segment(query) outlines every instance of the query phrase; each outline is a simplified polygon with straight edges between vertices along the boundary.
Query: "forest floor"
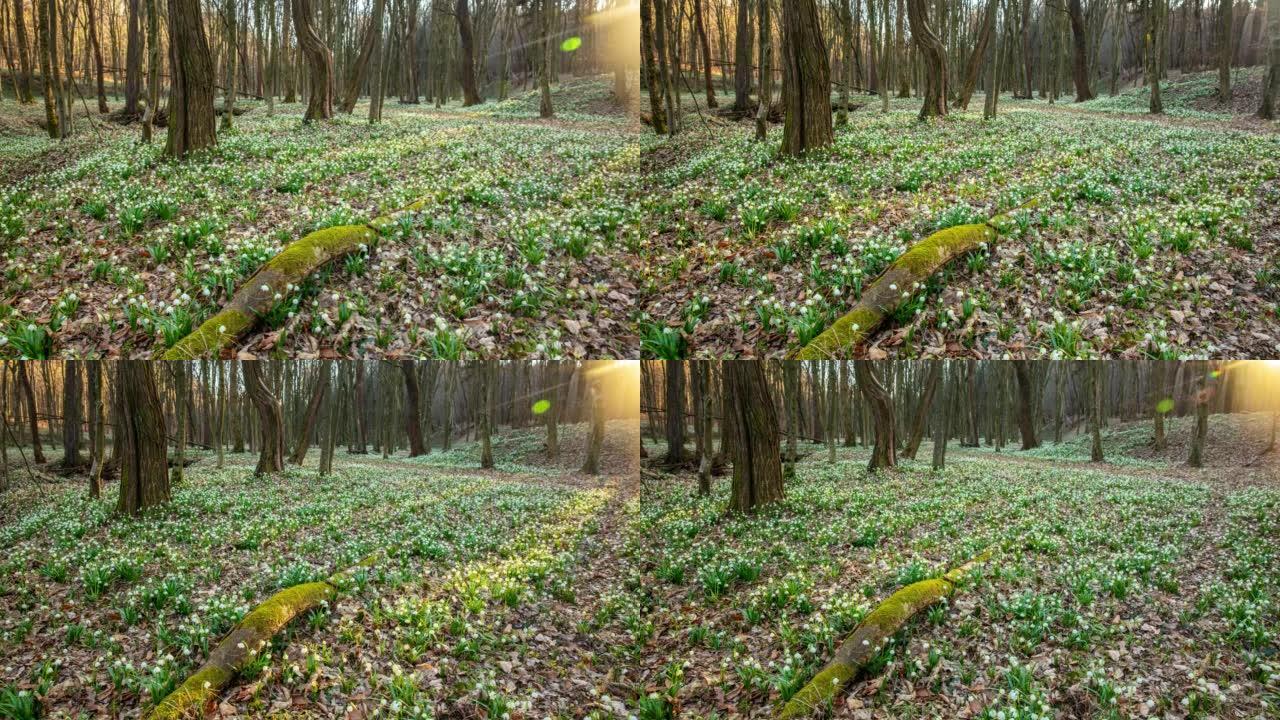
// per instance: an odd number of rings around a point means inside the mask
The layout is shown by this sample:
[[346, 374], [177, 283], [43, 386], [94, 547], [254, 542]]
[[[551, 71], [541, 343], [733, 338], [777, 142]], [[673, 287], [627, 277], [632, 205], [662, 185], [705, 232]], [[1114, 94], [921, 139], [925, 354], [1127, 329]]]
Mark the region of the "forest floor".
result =
[[[1280, 340], [1280, 125], [1203, 109], [1206, 80], [1198, 74], [1168, 87], [1169, 118], [1148, 120], [1142, 88], [1087, 103], [1003, 99], [995, 121], [982, 121], [982, 95], [943, 121], [918, 122], [919, 100], [892, 98], [890, 112], [882, 115], [878, 98], [856, 95], [848, 126], [837, 130], [834, 148], [801, 160], [779, 159], [780, 126], [773, 125], [768, 143], [755, 143], [750, 123], [732, 123], [708, 113], [699, 96], [700, 115], [685, 95], [684, 133], [652, 151], [653, 172], [642, 212], [647, 237], [637, 268], [642, 313], [639, 329], [644, 357], [777, 356], [806, 343], [851, 307], [863, 288], [913, 243], [940, 229], [984, 220], [1038, 196], [1039, 208], [1017, 212], [1018, 226], [995, 246], [961, 260], [918, 287], [904, 288], [905, 303], [859, 351], [859, 356], [1049, 356], [1060, 357], [1205, 355], [1239, 357], [1272, 356]], [[1237, 73], [1243, 95], [1255, 71]]]
[[0, 355], [43, 357], [99, 355], [150, 357], [166, 349], [221, 306], [232, 292], [286, 244], [315, 229], [366, 221], [424, 198], [428, 205], [391, 229], [364, 251], [316, 274], [280, 300], [236, 349], [253, 355], [279, 349], [297, 357], [414, 354], [452, 359], [458, 356], [633, 357], [639, 352], [630, 325], [635, 293], [619, 256], [636, 241], [628, 195], [639, 185], [642, 150], [654, 141], [614, 99], [610, 77], [566, 79], [553, 90], [556, 119], [539, 120], [537, 92], [518, 92], [510, 100], [471, 107], [386, 104], [383, 124], [367, 125], [365, 104], [331, 122], [303, 126], [300, 104], [276, 104], [274, 116], [257, 100], [236, 103], [248, 109], [212, 150], [180, 164], [162, 160], [164, 128], [153, 146], [140, 145], [137, 125], [121, 127], [96, 116], [92, 131], [81, 118], [76, 137], [52, 142], [41, 132], [42, 108], [4, 103], [0, 115]]
[[245, 613], [278, 589], [324, 577], [380, 549], [387, 554], [367, 571], [358, 571], [338, 601], [295, 622], [218, 699], [216, 717], [296, 718], [619, 717], [640, 697], [641, 685], [624, 660], [636, 650], [631, 628], [642, 625], [623, 558], [648, 540], [638, 532], [637, 422], [614, 421], [607, 427], [602, 476], [580, 475], [586, 426], [562, 425], [560, 460], [547, 461], [541, 428], [504, 433], [495, 439], [495, 470], [478, 470], [478, 445], [468, 442], [418, 458], [349, 455], [339, 448], [332, 477], [316, 477], [314, 448], [305, 466], [262, 481], [252, 478], [252, 454], [228, 454], [221, 470], [210, 453], [200, 453], [167, 507], [134, 522], [113, 516], [111, 499], [89, 501], [81, 482], [18, 483], [0, 505], [19, 509], [0, 522], [0, 704], [36, 693], [48, 718], [136, 718], [181, 682]]
[[[768, 717], [810, 679], [862, 617], [897, 588], [963, 563], [989, 547], [996, 552], [950, 601], [920, 614], [836, 700], [831, 714], [840, 718], [980, 718], [984, 720], [1273, 717], [1280, 712], [1280, 463], [1275, 453], [1246, 467], [1268, 443], [1270, 415], [1213, 417], [1206, 468], [1184, 466], [1191, 418], [1174, 420], [1167, 453], [1155, 458], [1137, 439], [1150, 423], [1116, 425], [1106, 431], [1106, 451], [1149, 465], [1088, 463], [1088, 443], [1072, 440], [1034, 452], [950, 449], [943, 473], [931, 472], [929, 443], [898, 470], [869, 474], [866, 449], [840, 447], [833, 465], [822, 445], [805, 445], [784, 502], [754, 518], [725, 516], [727, 481], [719, 481], [712, 496], [699, 498], [692, 476], [645, 472], [642, 515], [656, 538], [641, 561], [658, 604], [673, 610], [660, 616], [644, 660], [655, 702], [686, 718]], [[671, 667], [687, 666], [684, 676], [673, 677]]]

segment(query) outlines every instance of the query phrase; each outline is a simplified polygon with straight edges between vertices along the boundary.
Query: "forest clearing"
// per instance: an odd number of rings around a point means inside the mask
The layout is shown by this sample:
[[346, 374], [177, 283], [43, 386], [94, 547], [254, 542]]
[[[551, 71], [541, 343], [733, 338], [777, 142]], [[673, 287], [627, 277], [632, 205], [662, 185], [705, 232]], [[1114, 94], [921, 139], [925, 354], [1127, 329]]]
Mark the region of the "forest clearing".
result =
[[[95, 467], [131, 476], [106, 453], [90, 452], [68, 470], [62, 432], [47, 434], [43, 462], [35, 465], [30, 442], [8, 449], [0, 528], [5, 583], [0, 592], [0, 718], [330, 717], [620, 717], [641, 693], [624, 663], [639, 614], [622, 559], [637, 547], [637, 377], [635, 364], [400, 364], [340, 365], [325, 390], [316, 390], [331, 364], [261, 363], [291, 437], [308, 437], [307, 418], [314, 415], [318, 448], [284, 447], [289, 463], [272, 472], [254, 466], [273, 452], [257, 421], [259, 369], [245, 362], [243, 393], [229, 362], [193, 366], [187, 376], [159, 372], [160, 417], [187, 448], [170, 447], [171, 478], [133, 474], [145, 483], [165, 482], [165, 497], [133, 512], [111, 481], [90, 496]], [[194, 401], [190, 424], [173, 419], [170, 409], [183, 383], [193, 383], [178, 404]], [[27, 418], [6, 403], [5, 418], [16, 437]], [[54, 400], [66, 392], [62, 368], [52, 368]], [[234, 657], [231, 675], [210, 674], [209, 667]]]
[[[667, 362], [647, 367], [642, 397], [648, 409], [642, 513], [655, 539], [642, 560], [657, 603], [673, 609], [658, 618], [646, 666], [654, 717], [1004, 718], [1263, 718], [1280, 712], [1280, 474], [1275, 447], [1276, 369], [1257, 363], [1214, 364], [945, 362], [706, 363], [688, 362], [686, 378]], [[735, 396], [745, 388], [774, 399], [746, 411]], [[688, 412], [683, 424], [667, 411], [678, 404]], [[676, 459], [670, 451], [682, 436], [690, 443]], [[842, 672], [840, 658], [859, 658]]]
[[138, 146], [132, 130], [107, 123], [62, 142], [36, 136], [34, 126], [5, 150], [0, 193], [0, 233], [14, 240], [2, 262], [6, 302], [0, 308], [0, 333], [9, 341], [2, 351], [33, 359], [64, 356], [160, 357], [217, 312], [285, 247], [314, 231], [358, 226], [402, 208], [414, 207], [362, 238], [358, 247], [304, 277], [278, 283], [240, 338], [227, 328], [204, 352], [224, 344], [251, 355], [277, 352], [292, 357], [335, 357], [369, 353], [452, 359], [467, 357], [625, 357], [637, 355], [636, 342], [627, 342], [631, 295], [621, 258], [632, 232], [626, 194], [638, 181], [643, 142], [604, 77], [567, 80], [552, 95], [564, 110], [552, 121], [540, 121], [537, 90], [476, 107], [388, 106], [384, 122], [373, 125], [344, 116], [323, 125], [302, 127], [303, 105], [277, 105], [270, 114], [261, 102], [241, 102], [248, 110], [210, 151], [180, 164], [163, 162], [161, 146]]

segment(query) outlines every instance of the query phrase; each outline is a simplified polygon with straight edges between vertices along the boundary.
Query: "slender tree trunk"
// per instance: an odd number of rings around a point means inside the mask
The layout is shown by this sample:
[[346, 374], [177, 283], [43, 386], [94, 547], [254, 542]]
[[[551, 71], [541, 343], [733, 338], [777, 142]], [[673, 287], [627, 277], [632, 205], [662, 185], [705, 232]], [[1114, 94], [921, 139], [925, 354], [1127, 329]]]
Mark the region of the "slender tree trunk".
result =
[[784, 492], [776, 412], [771, 400], [762, 361], [736, 361], [724, 363], [726, 431], [734, 437], [731, 443], [733, 471], [729, 508], [731, 512], [752, 513], [758, 508], [782, 499]]
[[102, 482], [105, 448], [105, 439], [102, 394], [102, 363], [97, 360], [86, 361], [90, 455], [90, 465], [88, 483], [90, 497], [96, 499], [101, 497], [103, 486]]
[[768, 119], [773, 94], [772, 83], [772, 58], [771, 25], [769, 9], [769, 0], [761, 0], [758, 21], [759, 89], [759, 101], [755, 115], [756, 140], [763, 141], [767, 139]]
[[1089, 425], [1092, 440], [1091, 449], [1091, 462], [1102, 462], [1104, 458], [1101, 437], [1103, 394], [1103, 384], [1101, 375], [1104, 368], [1102, 361], [1090, 361], [1086, 363], [1088, 378], [1088, 385], [1089, 399], [1088, 403]]
[[655, 56], [654, 23], [654, 0], [640, 0], [641, 33], [642, 80], [649, 94], [651, 121], [656, 134], [663, 135], [666, 131], [665, 117], [663, 109], [663, 93], [659, 78], [659, 72]]
[[[734, 67], [735, 73], [735, 82], [734, 86], [735, 96], [733, 111], [746, 112], [750, 105], [752, 52], [751, 47], [751, 0], [737, 0], [737, 8]], [[656, 0], [649, 0], [657, 5]]]
[[172, 377], [175, 387], [175, 443], [176, 463], [170, 471], [171, 475], [170, 479], [171, 485], [177, 485], [184, 479], [186, 447], [191, 425], [188, 409], [190, 385], [188, 363], [184, 361], [176, 361], [167, 365], [172, 370]]
[[[987, 51], [996, 23], [997, 4], [996, 0], [988, 0], [975, 44], [966, 64], [959, 95], [955, 102], [955, 107], [962, 110], [967, 110], [972, 95], [976, 88], [981, 70], [987, 61]], [[993, 58], [992, 63], [997, 59]]]
[[1166, 403], [1165, 393], [1166, 387], [1166, 361], [1156, 360], [1153, 364], [1153, 377], [1150, 403], [1153, 415], [1154, 428], [1153, 445], [1157, 451], [1165, 450], [1167, 444], [1165, 429], [1165, 416], [1171, 403]]
[[356, 428], [356, 441], [353, 448], [353, 454], [366, 454], [368, 450], [367, 429], [366, 420], [364, 411], [366, 399], [365, 394], [365, 376], [363, 360], [355, 360], [354, 365], [354, 401], [353, 412]]
[[1018, 397], [1018, 421], [1022, 444], [1022, 451], [1033, 449], [1040, 445], [1037, 435], [1037, 419], [1033, 413], [1034, 402], [1033, 397], [1035, 390], [1028, 361], [1014, 361], [1015, 378], [1017, 383]]
[[[589, 360], [588, 365], [584, 369], [585, 377], [588, 384], [588, 406], [590, 411], [589, 430], [586, 455], [581, 470], [583, 474], [596, 475], [600, 474], [600, 458], [602, 450], [605, 428], [603, 393], [599, 376], [599, 366], [592, 367]], [[704, 448], [703, 461], [706, 462], [706, 451]]]
[[496, 361], [486, 360], [480, 363], [479, 417], [481, 448], [480, 467], [485, 469], [494, 468], [491, 437], [493, 426], [493, 407], [494, 391], [496, 383]]
[[[459, 72], [464, 98], [463, 106], [473, 106], [482, 102], [476, 86], [473, 33], [470, 12], [469, 0], [456, 0], [455, 7], [455, 19], [459, 30], [461, 66]], [[548, 44], [551, 39], [544, 37], [543, 42]], [[542, 1], [549, 4], [549, 0]]]
[[[1070, 22], [1073, 40], [1073, 53], [1072, 70], [1076, 93], [1076, 102], [1083, 102], [1094, 98], [1095, 96], [1090, 86], [1090, 79], [1088, 59], [1088, 32], [1085, 21], [1081, 0], [1068, 0], [1068, 17]], [[1162, 0], [1148, 0], [1156, 3]]]
[[19, 384], [27, 402], [27, 413], [33, 448], [33, 461], [37, 464], [42, 464], [46, 462], [39, 435], [39, 421], [34, 390], [27, 370], [29, 363], [19, 361], [16, 365]]
[[61, 464], [64, 469], [79, 470], [84, 464], [84, 459], [81, 455], [81, 434], [83, 418], [81, 391], [81, 376], [80, 361], [64, 361], [62, 422], [63, 420], [63, 457]]
[[147, 83], [145, 105], [141, 118], [143, 142], [148, 144], [152, 141], [154, 120], [159, 107], [161, 63], [158, 0], [145, 0], [147, 16], [148, 58]]
[[119, 446], [121, 483], [117, 511], [134, 517], [145, 510], [168, 502], [170, 498], [167, 453], [163, 408], [152, 372], [153, 363], [145, 361], [119, 360], [117, 364], [117, 394], [120, 405], [112, 438]]
[[93, 0], [85, 0], [87, 13], [86, 24], [86, 30], [88, 43], [93, 56], [96, 80], [96, 88], [98, 109], [99, 113], [106, 114], [109, 110], [105, 89], [104, 64], [98, 33], [99, 23], [93, 2]]
[[685, 420], [684, 416], [685, 406], [685, 382], [684, 363], [680, 361], [666, 361], [665, 366], [666, 418], [665, 422], [667, 447], [666, 464], [677, 467], [685, 462]]
[[718, 105], [712, 79], [712, 62], [709, 43], [706, 28], [702, 0], [694, 0], [693, 10], [695, 23], [695, 30], [700, 50], [703, 67], [706, 100], [708, 108], [716, 108]]
[[1276, 119], [1276, 106], [1280, 97], [1280, 0], [1268, 0], [1266, 13], [1267, 25], [1267, 34], [1269, 38], [1269, 49], [1267, 63], [1267, 71], [1264, 77], [1262, 97], [1258, 113], [1259, 118], [1270, 120]]
[[[933, 440], [932, 469], [936, 471], [944, 469], [945, 465], [945, 454], [950, 430], [949, 426], [952, 390], [951, 392], [952, 382], [944, 379], [942, 397], [937, 409], [933, 414], [933, 426], [932, 430]], [[937, 364], [941, 365], [947, 361], [937, 360]]]
[[1234, 25], [1233, 14], [1234, 0], [1219, 0], [1219, 25], [1218, 29], [1219, 45], [1218, 67], [1219, 75], [1219, 84], [1218, 97], [1221, 104], [1229, 106], [1232, 98], [1231, 77], [1231, 64], [1234, 51], [1233, 45]]
[[343, 96], [339, 104], [339, 112], [351, 115], [367, 78], [370, 61], [379, 42], [381, 31], [382, 17], [385, 0], [374, 0], [372, 15], [362, 35], [357, 57], [352, 64]]
[[698, 474], [699, 495], [709, 495], [711, 491], [711, 476], [714, 463], [713, 453], [712, 420], [711, 363], [704, 361], [697, 361], [692, 364], [695, 374], [695, 383], [698, 391], [694, 393], [697, 406], [696, 416], [698, 425], [696, 432], [700, 439], [699, 446], [700, 450]]
[[1208, 361], [1202, 361], [1203, 369], [1199, 386], [1199, 390], [1196, 394], [1195, 411], [1195, 427], [1188, 462], [1190, 466], [1199, 468], [1203, 466], [1203, 454], [1208, 422], [1211, 383], [1212, 363]]
[[13, 0], [17, 56], [19, 67], [17, 78], [17, 97], [19, 102], [23, 104], [30, 104], [34, 102], [31, 88], [32, 80], [32, 70], [25, 17], [24, 0]]
[[544, 374], [544, 383], [543, 400], [548, 403], [544, 412], [546, 428], [546, 452], [549, 460], [555, 460], [559, 453], [558, 431], [559, 407], [559, 398], [561, 394], [559, 390], [561, 373], [560, 361], [548, 361]]
[[[124, 103], [122, 114], [127, 118], [136, 118], [140, 116], [139, 104], [142, 90], [142, 67], [144, 42], [142, 20], [142, 7], [141, 0], [128, 0], [127, 11], [127, 26], [126, 37]], [[23, 0], [14, 0], [19, 3]]]

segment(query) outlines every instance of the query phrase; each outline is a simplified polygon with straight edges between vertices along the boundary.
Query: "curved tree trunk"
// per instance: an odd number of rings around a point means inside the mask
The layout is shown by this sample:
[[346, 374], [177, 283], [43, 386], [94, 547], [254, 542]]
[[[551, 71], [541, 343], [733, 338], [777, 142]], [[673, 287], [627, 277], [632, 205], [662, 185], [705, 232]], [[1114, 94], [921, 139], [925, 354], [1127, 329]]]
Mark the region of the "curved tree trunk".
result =
[[145, 509], [169, 502], [170, 498], [166, 439], [163, 408], [155, 383], [151, 363], [147, 361], [119, 360], [117, 364], [117, 394], [119, 406], [113, 438], [119, 446], [120, 468], [120, 491], [117, 512], [135, 516]]
[[929, 23], [927, 14], [928, 4], [925, 0], [908, 0], [908, 17], [911, 33], [919, 49], [921, 61], [923, 65], [923, 93], [924, 101], [919, 117], [924, 118], [947, 115], [947, 76], [945, 48]]
[[96, 16], [95, 7], [92, 0], [86, 0], [86, 8], [87, 16], [85, 25], [88, 37], [88, 41], [93, 56], [96, 80], [96, 88], [98, 111], [103, 114], [109, 112], [105, 90], [104, 71], [104, 63], [98, 33], [99, 20]]
[[[955, 103], [956, 109], [967, 110], [969, 104], [983, 66], [987, 59], [987, 49], [995, 28], [997, 5], [996, 0], [989, 0], [986, 6], [975, 45], [966, 63], [960, 91]], [[997, 57], [992, 59], [993, 63], [999, 61]], [[1080, 0], [1071, 0], [1077, 4]], [[989, 87], [986, 92], [992, 93]]]
[[295, 465], [303, 465], [315, 427], [319, 412], [327, 392], [330, 379], [329, 360], [321, 362], [310, 399], [307, 406], [303, 421], [300, 426], [289, 462]]
[[925, 381], [924, 389], [912, 422], [910, 434], [901, 456], [906, 459], [915, 459], [919, 447], [922, 442], [928, 422], [928, 418], [933, 406], [933, 398], [941, 375], [942, 365], [941, 361], [934, 361], [929, 363], [929, 373]]
[[784, 127], [781, 154], [800, 155], [808, 151], [830, 145], [833, 141], [832, 116], [830, 100], [831, 86], [827, 50], [820, 26], [817, 5], [814, 0], [782, 0], [782, 29]]
[[246, 385], [246, 392], [258, 411], [260, 436], [260, 452], [259, 461], [255, 470], [255, 476], [283, 471], [283, 426], [281, 405], [270, 389], [263, 374], [263, 361], [242, 361], [242, 367]]
[[311, 4], [311, 0], [290, 0], [292, 4], [292, 12], [298, 43], [307, 60], [310, 83], [308, 105], [303, 122], [310, 122], [320, 119], [327, 120], [333, 117], [332, 81], [333, 75], [333, 55], [316, 32]]
[[873, 452], [868, 466], [870, 470], [896, 466], [896, 451], [894, 411], [891, 398], [880, 380], [875, 361], [855, 361], [855, 375], [856, 381], [871, 411], [875, 426], [875, 435]]
[[732, 437], [731, 456], [733, 471], [729, 508], [733, 512], [752, 513], [756, 508], [781, 500], [784, 493], [781, 459], [779, 451], [778, 422], [761, 361], [735, 361], [722, 364], [725, 381], [725, 430]]
[[385, 0], [374, 0], [373, 12], [362, 36], [359, 51], [351, 69], [343, 96], [339, 104], [339, 112], [351, 115], [358, 100], [360, 92], [366, 80], [371, 59], [380, 36]]
[[165, 154], [172, 157], [185, 157], [188, 153], [214, 145], [216, 141], [214, 102], [214, 67], [203, 26], [199, 0], [168, 0], [168, 27], [170, 43], [170, 64], [171, 80], [167, 122], [168, 134]]

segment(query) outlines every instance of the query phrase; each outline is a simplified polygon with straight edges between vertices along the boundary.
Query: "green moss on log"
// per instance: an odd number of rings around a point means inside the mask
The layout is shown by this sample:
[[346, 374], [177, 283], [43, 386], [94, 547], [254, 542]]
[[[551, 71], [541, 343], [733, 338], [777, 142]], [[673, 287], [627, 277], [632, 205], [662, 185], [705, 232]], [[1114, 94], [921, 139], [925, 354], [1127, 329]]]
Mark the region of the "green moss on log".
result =
[[831, 661], [785, 704], [778, 715], [779, 720], [793, 720], [810, 716], [815, 711], [829, 706], [833, 699], [882, 648], [883, 644], [903, 627], [908, 620], [923, 609], [954, 593], [958, 584], [975, 567], [990, 557], [990, 552], [984, 552], [971, 561], [949, 571], [941, 577], [922, 580], [899, 589], [867, 615], [848, 638], [837, 649]]
[[251, 611], [237, 626], [210, 654], [204, 665], [173, 692], [162, 700], [148, 716], [146, 720], [174, 720], [203, 717], [206, 707], [281, 629], [298, 616], [324, 602], [333, 600], [337, 594], [337, 588], [327, 580], [294, 586], [280, 591]]
[[377, 234], [367, 225], [330, 227], [313, 232], [292, 243], [265, 264], [263, 269], [273, 271], [283, 276], [286, 283], [296, 283], [312, 271], [330, 260], [353, 251], [360, 245], [371, 243]]
[[191, 333], [176, 343], [162, 356], [162, 360], [190, 360], [214, 354], [252, 327], [256, 319], [234, 307], [227, 307], [208, 319]]

